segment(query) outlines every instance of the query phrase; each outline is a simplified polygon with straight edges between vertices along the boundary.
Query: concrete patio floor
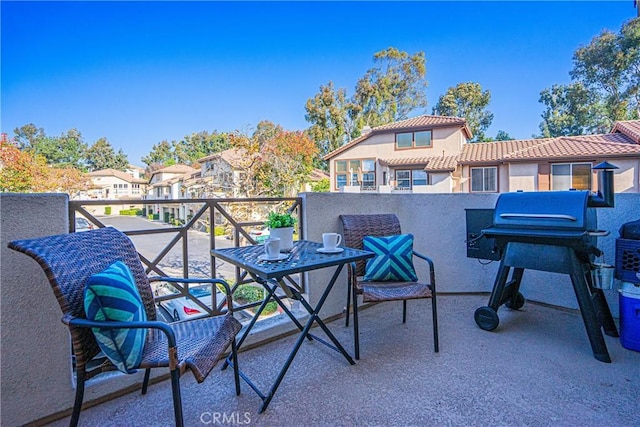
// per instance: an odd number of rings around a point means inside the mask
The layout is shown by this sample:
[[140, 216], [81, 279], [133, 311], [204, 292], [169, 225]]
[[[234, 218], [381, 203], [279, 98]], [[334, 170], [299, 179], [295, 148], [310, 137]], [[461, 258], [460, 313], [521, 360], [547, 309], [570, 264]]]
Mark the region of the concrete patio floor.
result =
[[[361, 312], [361, 359], [352, 367], [338, 354], [316, 342], [305, 342], [267, 410], [259, 415], [261, 399], [243, 382], [241, 396], [235, 396], [232, 370], [220, 371], [216, 368], [203, 384], [197, 384], [189, 372], [181, 378], [185, 425], [335, 426], [640, 426], [640, 353], [624, 349], [617, 338], [605, 337], [613, 363], [607, 364], [594, 360], [579, 312], [550, 307], [529, 302], [519, 311], [500, 308], [500, 325], [494, 333], [480, 330], [472, 319], [475, 309], [488, 303], [488, 297], [480, 295], [446, 295], [439, 298], [440, 354], [433, 353], [430, 301], [410, 301], [407, 324], [401, 324], [401, 303], [378, 304]], [[136, 392], [84, 410], [79, 423], [86, 426], [168, 426], [173, 424], [173, 411], [169, 381], [152, 385], [145, 397]], [[265, 391], [274, 380], [297, 337], [291, 336], [239, 354], [240, 368]], [[344, 318], [328, 325], [351, 354], [353, 349], [352, 328], [344, 328]], [[67, 418], [50, 424], [56, 426], [69, 425]]]

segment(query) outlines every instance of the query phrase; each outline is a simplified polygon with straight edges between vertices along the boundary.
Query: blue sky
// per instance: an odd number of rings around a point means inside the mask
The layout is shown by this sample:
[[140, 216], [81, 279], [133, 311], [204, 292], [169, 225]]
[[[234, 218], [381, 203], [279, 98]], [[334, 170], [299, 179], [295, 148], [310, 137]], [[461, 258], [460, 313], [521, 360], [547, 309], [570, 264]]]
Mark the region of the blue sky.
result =
[[606, 28], [617, 33], [624, 22], [636, 16], [632, 0], [600, 2], [505, 2], [364, 2], [30, 2], [1, 1], [1, 131], [13, 136], [13, 129], [32, 122], [50, 135], [58, 135], [74, 127], [80, 131], [88, 145], [105, 136], [116, 149], [122, 148], [133, 164], [143, 165], [139, 158], [149, 153], [153, 145], [165, 139], [175, 141], [192, 132], [249, 130], [262, 120], [271, 120], [289, 130], [306, 129], [304, 103], [318, 92], [319, 86], [330, 81], [353, 95], [356, 82], [373, 65], [373, 54], [392, 45], [411, 54], [424, 50], [427, 61], [428, 110], [413, 112], [411, 116], [428, 113], [448, 87], [471, 80], [491, 91], [494, 120], [487, 134], [494, 136], [500, 129], [519, 139], [537, 134], [543, 108], [538, 101], [540, 91], [556, 83], [569, 83], [573, 52]]

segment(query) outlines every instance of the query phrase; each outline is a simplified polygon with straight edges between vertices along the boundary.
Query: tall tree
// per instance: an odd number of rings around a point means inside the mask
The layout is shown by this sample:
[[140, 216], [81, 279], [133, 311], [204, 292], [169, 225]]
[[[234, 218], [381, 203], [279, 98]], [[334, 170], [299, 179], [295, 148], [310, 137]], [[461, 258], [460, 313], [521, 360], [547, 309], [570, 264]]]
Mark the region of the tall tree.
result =
[[128, 158], [121, 149], [116, 153], [107, 139], [102, 137], [86, 150], [86, 161], [89, 171], [101, 170], [109, 168], [124, 171], [129, 166]]
[[320, 90], [314, 97], [307, 100], [305, 107], [306, 112], [305, 119], [312, 124], [307, 131], [308, 135], [314, 140], [318, 148], [320, 158], [338, 148], [353, 138], [357, 137], [357, 129], [353, 119], [362, 109], [347, 98], [345, 89], [335, 89], [332, 81], [325, 85], [321, 85]]
[[470, 82], [465, 83], [460, 83], [454, 87], [450, 87], [444, 95], [441, 95], [437, 103], [433, 109], [433, 113], [446, 116], [455, 116], [465, 118], [474, 137], [472, 141], [483, 141], [485, 137], [484, 131], [490, 126], [493, 119], [493, 113], [486, 110], [491, 98], [489, 90], [482, 91], [480, 83]]
[[55, 167], [71, 167], [82, 169], [85, 167], [84, 157], [87, 146], [84, 142], [81, 133], [75, 129], [71, 129], [57, 137], [53, 137], [47, 136], [42, 128], [37, 128], [33, 123], [14, 129], [15, 136], [19, 147], [24, 150], [35, 156], [41, 156], [45, 158], [46, 163]]
[[609, 123], [604, 113], [605, 107], [594, 93], [586, 89], [582, 83], [574, 83], [567, 85], [555, 85], [541, 92], [539, 101], [545, 105], [545, 110], [542, 114], [543, 121], [540, 125], [541, 137], [552, 137], [577, 135], [606, 132], [609, 127]]
[[177, 163], [173, 154], [172, 145], [166, 140], [164, 140], [159, 143], [154, 145], [150, 153], [146, 156], [141, 159], [147, 166], [151, 166], [153, 164], [161, 164], [167, 166]]
[[357, 117], [359, 130], [366, 125], [373, 127], [378, 126], [407, 118], [409, 112], [417, 108], [423, 108], [427, 106], [426, 91], [428, 84], [426, 77], [426, 61], [424, 52], [419, 52], [412, 55], [393, 47], [374, 53], [374, 62], [377, 66], [368, 70], [357, 83], [353, 102], [362, 108], [362, 113]]
[[503, 130], [499, 130], [495, 138], [496, 141], [502, 141], [513, 140], [516, 138], [511, 137], [507, 132]]
[[540, 101], [547, 106], [540, 127], [543, 136], [557, 136], [569, 134], [580, 134], [592, 132], [605, 132], [611, 129], [616, 120], [640, 119], [640, 18], [635, 18], [623, 24], [618, 35], [607, 29], [591, 40], [588, 45], [578, 48], [573, 55], [573, 68], [570, 72], [573, 83], [567, 86], [557, 85], [542, 91]]
[[317, 148], [312, 140], [302, 132], [295, 132], [283, 131], [276, 134], [262, 145], [259, 171], [257, 175], [263, 186], [267, 188], [270, 196], [291, 197], [296, 195], [301, 186], [306, 180], [313, 167], [313, 160], [317, 152]]
[[36, 147], [38, 143], [38, 141], [46, 137], [45, 133], [43, 128], [38, 128], [32, 123], [23, 126], [19, 128], [14, 128], [15, 140], [19, 148], [23, 150], [29, 150]]
[[192, 165], [205, 156], [223, 151], [230, 147], [228, 134], [215, 131], [210, 134], [207, 130], [187, 135], [179, 142], [173, 141], [172, 146], [173, 157], [177, 163], [180, 163]]

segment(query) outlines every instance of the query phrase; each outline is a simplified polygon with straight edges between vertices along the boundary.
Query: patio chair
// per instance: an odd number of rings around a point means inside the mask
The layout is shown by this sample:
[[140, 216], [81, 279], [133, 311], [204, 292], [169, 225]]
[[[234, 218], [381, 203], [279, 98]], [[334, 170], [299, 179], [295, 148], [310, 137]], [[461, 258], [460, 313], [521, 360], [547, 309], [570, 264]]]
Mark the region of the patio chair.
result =
[[[133, 369], [145, 369], [141, 394], [146, 394], [151, 368], [169, 367], [174, 407], [175, 425], [183, 426], [183, 419], [180, 386], [180, 375], [190, 368], [198, 383], [204, 380], [229, 346], [231, 346], [236, 390], [236, 394], [240, 394], [239, 377], [236, 355], [235, 337], [242, 326], [233, 316], [231, 295], [228, 285], [222, 280], [208, 279], [151, 278], [152, 281], [163, 280], [181, 287], [180, 283], [211, 283], [214, 287], [218, 284], [226, 288], [228, 313], [222, 315], [173, 324], [157, 321], [156, 309], [150, 283], [133, 243], [125, 234], [111, 227], [96, 230], [9, 242], [9, 248], [27, 254], [37, 261], [45, 272], [63, 313], [62, 321], [70, 330], [77, 379], [75, 399], [70, 425], [77, 426], [83, 400], [85, 381], [102, 372], [115, 370], [116, 366], [108, 358], [92, 360], [102, 351], [91, 328], [100, 328], [112, 334], [114, 330], [127, 330], [127, 334], [138, 331], [146, 331], [146, 339], [140, 343], [142, 347], [140, 360]], [[138, 311], [146, 313], [147, 321], [125, 322], [88, 320], [85, 315], [84, 300], [85, 283], [97, 273], [103, 272], [117, 261], [124, 263], [129, 269], [130, 289], [137, 288], [143, 307], [137, 307]]]
[[[362, 294], [363, 302], [376, 302], [398, 300], [403, 300], [403, 323], [406, 323], [407, 300], [412, 299], [431, 298], [432, 308], [434, 347], [435, 352], [439, 351], [437, 319], [436, 288], [434, 265], [431, 259], [412, 250], [412, 259], [418, 258], [427, 262], [429, 269], [429, 283], [416, 280], [404, 281], [364, 281], [366, 261], [357, 262], [348, 266], [348, 287], [346, 317], [346, 326], [349, 326], [349, 319], [351, 302], [353, 298], [353, 319], [355, 350], [355, 358], [359, 360], [359, 329], [357, 296]], [[379, 237], [396, 236], [401, 235], [400, 221], [395, 214], [373, 214], [369, 215], [339, 215], [343, 226], [344, 246], [363, 250], [365, 236]]]

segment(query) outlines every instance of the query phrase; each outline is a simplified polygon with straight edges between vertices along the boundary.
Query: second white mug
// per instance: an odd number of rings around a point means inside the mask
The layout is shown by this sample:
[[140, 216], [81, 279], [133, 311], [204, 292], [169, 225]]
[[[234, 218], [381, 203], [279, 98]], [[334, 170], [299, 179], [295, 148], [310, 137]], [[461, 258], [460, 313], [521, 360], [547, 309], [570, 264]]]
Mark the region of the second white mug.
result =
[[341, 243], [342, 236], [340, 234], [336, 233], [324, 233], [322, 235], [324, 249], [333, 250]]

